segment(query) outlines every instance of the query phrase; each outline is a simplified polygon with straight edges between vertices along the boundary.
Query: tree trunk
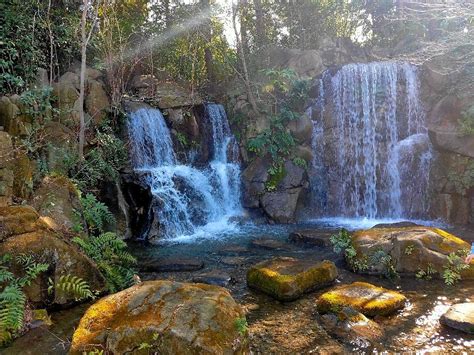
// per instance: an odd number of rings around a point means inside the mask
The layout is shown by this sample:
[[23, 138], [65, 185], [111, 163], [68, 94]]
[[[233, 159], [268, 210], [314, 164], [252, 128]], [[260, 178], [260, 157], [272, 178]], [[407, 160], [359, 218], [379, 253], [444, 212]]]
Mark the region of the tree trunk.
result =
[[216, 81], [213, 64], [213, 55], [210, 46], [212, 38], [212, 31], [210, 15], [210, 4], [209, 0], [201, 0], [202, 11], [208, 12], [208, 18], [205, 23], [203, 27], [204, 37], [206, 44], [204, 51], [204, 56], [207, 75], [208, 86], [208, 90], [211, 95], [216, 93], [215, 87]]
[[248, 34], [247, 21], [249, 16], [248, 5], [248, 1], [246, 0], [241, 0], [240, 3], [241, 12], [240, 13], [240, 32], [241, 36], [242, 46], [245, 56], [248, 56], [250, 52], [248, 41]]
[[83, 0], [83, 7], [81, 21], [81, 57], [80, 80], [79, 105], [80, 128], [79, 131], [79, 159], [81, 162], [84, 158], [85, 127], [84, 101], [85, 91], [86, 69], [87, 40], [86, 28], [87, 18], [88, 4], [88, 0]]
[[263, 10], [261, 0], [254, 0], [255, 13], [256, 19], [256, 40], [257, 48], [262, 48], [266, 43], [266, 39], [265, 22]]

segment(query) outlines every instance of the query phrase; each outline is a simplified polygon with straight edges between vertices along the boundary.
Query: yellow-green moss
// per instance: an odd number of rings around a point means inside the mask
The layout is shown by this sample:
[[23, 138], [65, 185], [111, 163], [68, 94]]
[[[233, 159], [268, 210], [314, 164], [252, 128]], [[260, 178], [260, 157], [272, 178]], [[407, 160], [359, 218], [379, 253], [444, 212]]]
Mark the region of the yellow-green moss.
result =
[[317, 308], [320, 313], [326, 313], [330, 312], [335, 313], [339, 312], [344, 306], [350, 306], [363, 314], [368, 316], [383, 315], [388, 315], [403, 307], [406, 301], [406, 297], [397, 292], [378, 287], [364, 282], [356, 282], [352, 284], [342, 286], [321, 295], [317, 301]]
[[[337, 269], [333, 263], [329, 261], [324, 261], [310, 266], [302, 267], [298, 270], [298, 260], [290, 258], [276, 258], [269, 261], [266, 261], [256, 265], [250, 269], [247, 275], [247, 282], [249, 286], [260, 290], [279, 300], [286, 301], [294, 300], [299, 297], [304, 293], [327, 285], [333, 281], [337, 276]], [[296, 267], [296, 270], [290, 270]]]

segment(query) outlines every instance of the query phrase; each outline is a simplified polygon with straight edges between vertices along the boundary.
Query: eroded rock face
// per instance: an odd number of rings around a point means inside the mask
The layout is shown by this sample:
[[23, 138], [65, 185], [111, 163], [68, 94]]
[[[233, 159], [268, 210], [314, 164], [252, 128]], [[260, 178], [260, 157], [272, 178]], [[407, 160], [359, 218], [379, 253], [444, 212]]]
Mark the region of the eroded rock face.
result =
[[270, 164], [269, 158], [257, 158], [242, 172], [243, 190], [243, 203], [245, 208], [256, 208], [261, 207], [268, 217], [273, 221], [280, 223], [289, 223], [294, 222], [299, 199], [303, 189], [307, 184], [307, 175], [304, 169], [296, 165], [290, 161], [285, 162], [284, 169], [285, 174], [277, 184], [276, 189], [272, 191], [266, 190], [266, 184], [270, 178], [268, 171]]
[[339, 313], [344, 307], [349, 306], [367, 316], [375, 316], [379, 315], [384, 316], [389, 315], [404, 307], [406, 301], [406, 297], [395, 291], [389, 290], [363, 282], [354, 282], [354, 283], [337, 287], [334, 289], [321, 295], [317, 301], [317, 309], [319, 313]]
[[451, 306], [447, 312], [440, 318], [440, 322], [445, 325], [455, 329], [460, 330], [467, 333], [474, 334], [474, 303], [459, 303]]
[[75, 224], [80, 223], [81, 219], [80, 217], [81, 205], [78, 190], [68, 178], [63, 176], [46, 176], [43, 180], [40, 186], [35, 192], [35, 194], [31, 202], [41, 216], [52, 218], [52, 222], [50, 226], [57, 231], [71, 231]]
[[[357, 253], [356, 259], [361, 260], [364, 258], [368, 258], [376, 252], [382, 251], [387, 255], [391, 257], [391, 262], [397, 273], [413, 275], [420, 271], [426, 271], [428, 268], [442, 274], [444, 268], [448, 263], [448, 258], [449, 254], [459, 252], [470, 248], [469, 244], [459, 238], [440, 229], [430, 227], [416, 226], [409, 226], [407, 227], [381, 228], [375, 228], [355, 232], [352, 237], [352, 243]], [[371, 263], [367, 272], [378, 274], [384, 274], [386, 266], [382, 263]], [[471, 270], [467, 270], [463, 275], [466, 279], [471, 277], [474, 270], [471, 266]]]
[[226, 289], [212, 285], [181, 283], [170, 281], [148, 281], [101, 299], [87, 310], [73, 336], [70, 354], [79, 354], [98, 347], [115, 354], [122, 354], [136, 351], [140, 345], [145, 342], [150, 345], [149, 351], [165, 354], [248, 354], [248, 343], [247, 334], [235, 324], [244, 318], [244, 313], [241, 307], [235, 302]]
[[[105, 291], [105, 279], [92, 261], [79, 251], [76, 246], [62, 238], [60, 234], [54, 232], [31, 206], [12, 206], [0, 208], [0, 255], [9, 254], [14, 257], [21, 254], [31, 255], [35, 261], [50, 264], [47, 272], [41, 274], [25, 291], [29, 301], [36, 305], [41, 306], [55, 304], [66, 304], [75, 300], [74, 295], [63, 293], [47, 294], [49, 276], [55, 283], [59, 282], [60, 277], [68, 275], [80, 277], [88, 283], [92, 290], [100, 292]], [[23, 270], [17, 266], [12, 271], [20, 276]]]
[[336, 266], [331, 262], [326, 260], [321, 262], [308, 260], [302, 260], [286, 257], [278, 257], [260, 263], [252, 267], [247, 274], [247, 282], [248, 286], [259, 290], [281, 301], [290, 301], [298, 298], [305, 293], [331, 284], [336, 278], [338, 274]]

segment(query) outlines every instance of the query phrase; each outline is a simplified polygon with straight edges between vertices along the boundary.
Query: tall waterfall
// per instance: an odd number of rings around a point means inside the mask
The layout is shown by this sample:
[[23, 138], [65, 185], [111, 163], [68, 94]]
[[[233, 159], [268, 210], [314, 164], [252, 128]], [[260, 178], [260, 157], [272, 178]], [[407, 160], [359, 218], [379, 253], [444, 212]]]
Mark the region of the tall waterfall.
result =
[[132, 162], [135, 170], [143, 175], [153, 194], [154, 213], [159, 224], [159, 235], [154, 237], [163, 237], [168, 238], [198, 235], [209, 229], [220, 231], [229, 227], [229, 218], [241, 214], [240, 193], [240, 168], [237, 162], [238, 146], [230, 130], [225, 111], [221, 105], [213, 104], [206, 104], [204, 118], [211, 129], [210, 146], [212, 157], [206, 166], [198, 168], [179, 162], [174, 151], [171, 134], [159, 109], [143, 108], [130, 114], [128, 126]]
[[424, 113], [419, 96], [419, 86], [416, 67], [406, 63], [386, 62], [375, 62], [366, 64], [351, 64], [344, 66], [332, 75], [327, 71], [319, 83], [319, 96], [308, 110], [313, 120], [313, 136], [312, 145], [314, 157], [311, 176], [314, 207], [318, 215], [337, 215], [374, 218], [385, 217], [397, 218], [421, 217], [426, 208], [425, 204], [431, 158], [431, 151], [425, 123]]

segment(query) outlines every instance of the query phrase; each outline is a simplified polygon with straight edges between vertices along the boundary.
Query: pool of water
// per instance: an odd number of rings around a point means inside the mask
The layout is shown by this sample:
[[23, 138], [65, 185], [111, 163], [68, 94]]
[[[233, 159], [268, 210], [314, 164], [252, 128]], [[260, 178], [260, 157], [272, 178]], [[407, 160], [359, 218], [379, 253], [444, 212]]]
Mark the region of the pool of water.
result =
[[[165, 259], [188, 259], [203, 262], [203, 269], [195, 271], [139, 273], [143, 280], [167, 279], [179, 281], [192, 281], [203, 274], [223, 275], [229, 280], [226, 286], [236, 300], [249, 310], [247, 316], [250, 332], [251, 350], [256, 354], [281, 353], [398, 353], [405, 352], [428, 353], [474, 353], [474, 335], [468, 335], [439, 325], [439, 318], [453, 303], [474, 301], [474, 281], [465, 281], [453, 287], [446, 287], [442, 280], [421, 281], [413, 278], [403, 278], [392, 281], [380, 277], [355, 274], [346, 269], [343, 258], [328, 248], [310, 247], [289, 242], [288, 237], [293, 230], [316, 229], [318, 234], [328, 238], [342, 227], [355, 229], [362, 225], [368, 227], [385, 221], [365, 221], [356, 227], [348, 221], [329, 219], [294, 225], [243, 224], [222, 234], [201, 235], [192, 239], [175, 239], [164, 241], [156, 245], [140, 243], [129, 243], [140, 264]], [[347, 343], [330, 335], [322, 328], [315, 306], [316, 299], [325, 289], [308, 294], [293, 302], [281, 303], [246, 286], [246, 272], [253, 264], [275, 256], [288, 256], [305, 259], [334, 261], [340, 270], [336, 284], [345, 284], [357, 281], [364, 281], [402, 292], [410, 301], [401, 312], [389, 317], [381, 317], [374, 319], [385, 330], [384, 340], [376, 344], [361, 342]], [[6, 350], [6, 354], [67, 353], [68, 342], [85, 308], [81, 306], [52, 315], [56, 325], [47, 330], [35, 330], [16, 340], [10, 348]], [[468, 240], [472, 239], [472, 231], [447, 229]], [[262, 239], [273, 241], [264, 247], [257, 242]]]

